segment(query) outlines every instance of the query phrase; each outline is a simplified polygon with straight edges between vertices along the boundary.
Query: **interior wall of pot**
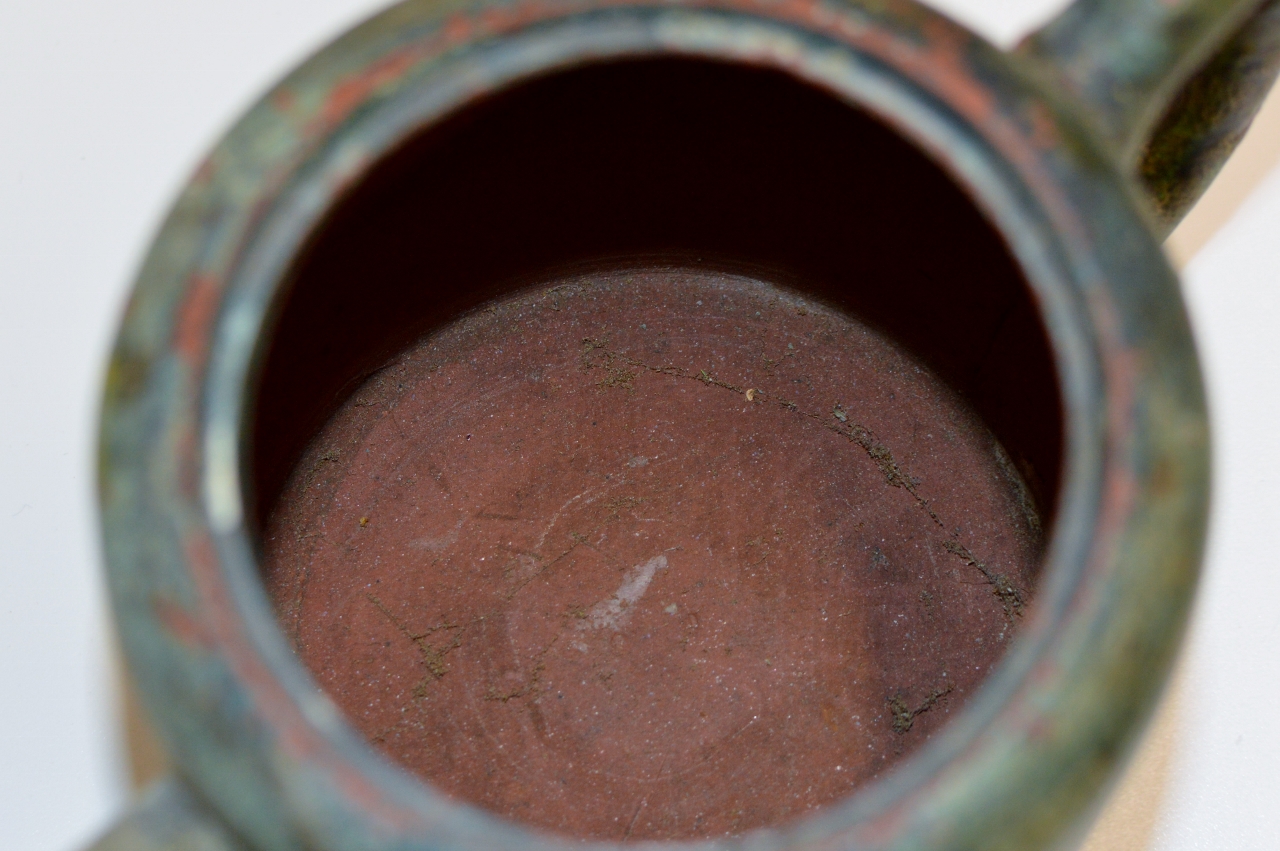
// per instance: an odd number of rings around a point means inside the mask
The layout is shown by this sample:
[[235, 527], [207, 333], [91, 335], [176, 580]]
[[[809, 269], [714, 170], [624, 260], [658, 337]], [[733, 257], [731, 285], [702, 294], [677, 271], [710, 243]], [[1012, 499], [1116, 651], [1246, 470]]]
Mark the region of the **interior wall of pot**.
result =
[[486, 100], [402, 144], [336, 205], [295, 261], [261, 374], [252, 439], [256, 515], [265, 518], [304, 446], [344, 397], [391, 355], [447, 319], [557, 267], [624, 257], [676, 257], [688, 262], [767, 270], [767, 276], [849, 313], [889, 334], [934, 370], [978, 411], [1018, 466], [1045, 518], [1052, 518], [1062, 453], [1062, 416], [1051, 353], [1022, 274], [998, 233], [950, 177], [912, 145], [866, 113], [776, 71], [685, 60], [650, 60], [588, 67], [536, 80]]

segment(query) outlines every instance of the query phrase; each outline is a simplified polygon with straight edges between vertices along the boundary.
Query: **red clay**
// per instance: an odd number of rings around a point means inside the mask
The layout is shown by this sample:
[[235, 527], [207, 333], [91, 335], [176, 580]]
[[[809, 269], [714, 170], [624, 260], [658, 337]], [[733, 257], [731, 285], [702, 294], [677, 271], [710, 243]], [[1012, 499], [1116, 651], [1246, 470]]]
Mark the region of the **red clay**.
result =
[[362, 383], [310, 445], [272, 512], [264, 535], [266, 584], [301, 658], [354, 724], [386, 755], [451, 795], [543, 829], [599, 839], [714, 837], [778, 823], [838, 799], [917, 747], [963, 705], [1002, 655], [1035, 579], [1042, 535], [1025, 489], [987, 430], [949, 389], [885, 338], [843, 315], [750, 278], [706, 270], [653, 268], [582, 274], [489, 306], [429, 336]]

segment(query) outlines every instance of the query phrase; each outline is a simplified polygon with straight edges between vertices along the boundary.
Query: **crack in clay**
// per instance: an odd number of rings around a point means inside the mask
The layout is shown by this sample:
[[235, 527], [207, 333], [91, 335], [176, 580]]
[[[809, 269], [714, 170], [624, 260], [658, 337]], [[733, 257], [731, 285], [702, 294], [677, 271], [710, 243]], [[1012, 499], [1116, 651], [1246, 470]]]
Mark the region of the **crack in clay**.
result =
[[1021, 616], [1025, 605], [1021, 592], [1005, 575], [991, 570], [986, 564], [974, 557], [970, 551], [957, 541], [947, 539], [943, 545], [948, 551], [979, 571], [993, 588], [993, 593], [1001, 603], [1007, 619], [1011, 622], [1015, 615]]
[[[878, 441], [870, 429], [852, 420], [839, 404], [832, 407], [829, 420], [816, 412], [800, 411], [796, 403], [758, 388], [750, 388], [750, 403], [772, 404], [790, 412], [799, 413], [860, 447], [880, 471], [888, 485], [905, 490], [940, 529], [948, 535], [943, 547], [980, 572], [1001, 604], [1007, 619], [1011, 622], [1014, 616], [1022, 616], [1025, 603], [1023, 595], [1007, 576], [992, 570], [955, 539], [928, 501], [920, 495], [916, 481], [902, 469], [887, 446]], [[689, 379], [740, 394], [748, 393], [748, 389], [717, 378], [704, 368], [694, 375], [690, 370], [674, 365], [656, 366], [608, 348], [608, 337], [598, 338], [583, 338], [582, 364], [585, 371], [602, 366], [593, 362], [593, 357], [603, 357], [605, 369], [616, 369], [614, 364], [620, 361], [627, 366], [663, 375]], [[1039, 531], [1039, 517], [1023, 508], [1030, 526]], [[1026, 492], [1026, 487], [1019, 482], [1019, 497]]]
[[[674, 365], [655, 366], [607, 348], [607, 339], [584, 338], [582, 369], [606, 368], [606, 378], [596, 384], [602, 388], [619, 387], [634, 392], [635, 369], [694, 381], [738, 394], [747, 394], [748, 403], [772, 404], [788, 412], [800, 414], [859, 447], [876, 466], [887, 485], [904, 490], [945, 534], [946, 525], [918, 491], [917, 482], [903, 469], [890, 450], [867, 427], [851, 419], [839, 405], [833, 406], [829, 417], [799, 409], [796, 403], [758, 388], [745, 388], [720, 379], [704, 369], [694, 372]], [[630, 568], [617, 592], [588, 609], [570, 607], [569, 615], [577, 632], [621, 629], [659, 571], [669, 567], [664, 553]], [[460, 645], [466, 626], [445, 621], [420, 633], [413, 632], [373, 593], [365, 593], [367, 599], [418, 651], [428, 675], [412, 689], [415, 699], [425, 697], [429, 685], [449, 672], [444, 658]], [[942, 543], [946, 550], [980, 572], [1003, 607], [1007, 619], [1022, 615], [1023, 596], [1007, 577], [991, 569], [951, 536]], [[538, 688], [547, 663], [545, 659], [564, 634], [563, 627], [533, 658], [534, 665], [523, 685], [502, 693], [492, 684], [483, 699], [504, 703], [532, 695]], [[917, 716], [934, 708], [954, 687], [935, 689], [918, 707], [910, 708], [901, 692], [888, 700], [894, 731], [902, 735], [911, 729]], [[529, 574], [504, 596], [509, 600], [588, 540], [588, 536], [572, 532], [570, 546]], [[419, 539], [419, 548], [435, 551], [456, 540], [462, 521], [441, 539]], [[620, 510], [644, 501], [634, 497], [621, 497], [608, 503], [609, 519], [616, 519]], [[540, 537], [539, 546], [567, 507], [582, 498], [586, 492], [569, 499], [556, 513]], [[453, 631], [452, 641], [442, 649], [427, 640], [440, 631]], [[320, 462], [338, 460], [323, 455]], [[535, 553], [531, 556], [541, 562], [543, 558]], [[400, 725], [392, 725], [387, 734]]]
[[892, 726], [895, 733], [902, 735], [911, 730], [917, 717], [933, 708], [942, 698], [948, 695], [954, 690], [954, 686], [949, 685], [944, 688], [936, 689], [915, 709], [911, 709], [901, 691], [886, 701], [892, 715]]
[[525, 697], [534, 691], [540, 683], [541, 677], [546, 665], [545, 658], [562, 636], [564, 630], [560, 630], [551, 641], [536, 654], [534, 667], [524, 685], [509, 692], [498, 692], [497, 687], [491, 684], [485, 695], [484, 700], [506, 703], [513, 699]]
[[[579, 546], [584, 545], [591, 546], [587, 543], [588, 537], [574, 532], [570, 532], [570, 537], [573, 543], [567, 548], [514, 586], [505, 596], [506, 600], [510, 601], [534, 580], [544, 575], [556, 565], [575, 550]], [[543, 558], [535, 552], [528, 555], [539, 561]]]
[[[768, 327], [769, 335], [727, 324], [659, 329], [633, 341], [621, 328], [608, 329], [611, 302], [581, 321], [538, 327], [533, 317], [523, 342], [539, 359], [493, 357], [478, 344], [476, 394], [514, 423], [534, 422], [529, 435], [500, 427], [465, 447], [472, 454], [459, 456], [441, 441], [439, 454], [416, 453], [405, 463], [394, 444], [402, 422], [429, 435], [435, 420], [360, 410], [351, 427], [383, 417], [382, 431], [363, 438], [373, 452], [383, 451], [382, 480], [416, 478], [427, 487], [403, 491], [402, 516], [378, 516], [372, 532], [352, 531], [349, 514], [369, 510], [367, 490], [338, 491], [321, 517], [330, 533], [315, 557], [317, 582], [332, 577], [346, 598], [305, 590], [314, 618], [329, 618], [337, 641], [319, 642], [308, 636], [309, 664], [387, 756], [451, 793], [506, 813], [505, 788], [545, 809], [580, 787], [616, 809], [602, 818], [601, 838], [650, 839], [660, 822], [646, 804], [699, 789], [770, 749], [784, 712], [787, 725], [822, 737], [783, 793], [804, 790], [805, 769], [832, 781], [873, 775], [954, 717], [974, 682], [988, 676], [990, 657], [1001, 652], [1006, 618], [1018, 618], [1024, 595], [999, 570], [1034, 588], [1026, 564], [1036, 554], [1012, 491], [987, 458], [988, 432], [931, 375], [901, 377], [857, 338], [795, 335], [795, 327]], [[833, 697], [830, 719], [823, 697], [797, 710], [777, 690], [789, 675], [840, 683], [839, 677], [819, 677], [827, 664], [838, 672], [855, 653], [859, 680]], [[696, 576], [730, 577], [704, 591], [671, 593], [688, 584], [682, 557], [652, 552], [692, 536]], [[315, 490], [331, 489], [339, 471], [364, 458], [320, 458]], [[467, 457], [496, 459], [477, 488], [464, 478]], [[538, 411], [551, 412], [533, 421], [519, 407], [523, 399], [501, 399], [515, 381]], [[800, 353], [747, 363], [761, 349], [801, 345]], [[458, 476], [449, 500], [437, 500], [432, 479], [450, 494], [436, 462]], [[723, 800], [721, 821], [738, 824], [740, 799]], [[855, 592], [829, 613], [833, 596], [815, 580]], [[730, 513], [695, 488], [734, 494]], [[453, 383], [422, 385], [458, 404]], [[743, 622], [754, 645], [729, 646]], [[832, 775], [835, 758], [852, 767], [848, 775]], [[892, 557], [872, 558], [876, 538]], [[289, 543], [288, 551], [306, 553], [312, 542]], [[438, 413], [426, 390], [417, 404]], [[795, 644], [795, 661], [773, 649]], [[750, 698], [721, 706], [722, 693]], [[637, 325], [648, 312], [620, 313]], [[664, 720], [665, 702], [684, 702]], [[525, 440], [555, 461], [529, 453]]]
[[[429, 628], [421, 633], [414, 633], [390, 611], [388, 607], [374, 594], [366, 592], [365, 597], [385, 618], [417, 648], [429, 675], [412, 690], [415, 697], [422, 697], [429, 682], [443, 678], [448, 671], [444, 661], [446, 656], [460, 645], [466, 626], [452, 623], [446, 620], [441, 625]], [[457, 630], [448, 646], [442, 650], [428, 643], [427, 639], [436, 633], [448, 630]]]

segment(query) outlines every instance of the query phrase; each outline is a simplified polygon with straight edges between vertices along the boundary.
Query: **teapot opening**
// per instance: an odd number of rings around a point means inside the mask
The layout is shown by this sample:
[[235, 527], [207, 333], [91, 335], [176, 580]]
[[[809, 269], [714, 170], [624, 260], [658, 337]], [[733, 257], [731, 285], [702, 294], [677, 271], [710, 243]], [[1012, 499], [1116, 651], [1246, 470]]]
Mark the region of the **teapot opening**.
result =
[[264, 583], [300, 659], [352, 723], [381, 753], [448, 795], [541, 829], [588, 839], [683, 839], [726, 835], [785, 822], [845, 796], [916, 749], [964, 705], [1003, 656], [1033, 596], [1061, 476], [1063, 416], [1052, 353], [1026, 281], [1003, 241], [963, 188], [918, 148], [866, 112], [780, 72], [684, 58], [590, 64], [492, 94], [401, 144], [340, 198], [294, 261], [259, 379], [253, 435], [254, 492]]

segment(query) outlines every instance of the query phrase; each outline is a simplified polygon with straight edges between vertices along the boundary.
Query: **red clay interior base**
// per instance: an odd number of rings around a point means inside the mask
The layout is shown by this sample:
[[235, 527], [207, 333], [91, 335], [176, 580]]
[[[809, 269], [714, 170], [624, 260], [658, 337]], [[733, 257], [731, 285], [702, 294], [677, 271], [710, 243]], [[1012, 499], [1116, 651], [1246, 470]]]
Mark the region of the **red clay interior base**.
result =
[[528, 824], [574, 836], [605, 839], [713, 837], [777, 823], [840, 798], [919, 745], [961, 707], [1004, 652], [1035, 579], [1042, 533], [1022, 482], [986, 429], [949, 389], [882, 336], [841, 314], [750, 278], [700, 269], [654, 268], [585, 274], [493, 304], [433, 333], [365, 381], [313, 440], [272, 512], [264, 535], [267, 588], [303, 661], [357, 727], [386, 755], [451, 795]]

